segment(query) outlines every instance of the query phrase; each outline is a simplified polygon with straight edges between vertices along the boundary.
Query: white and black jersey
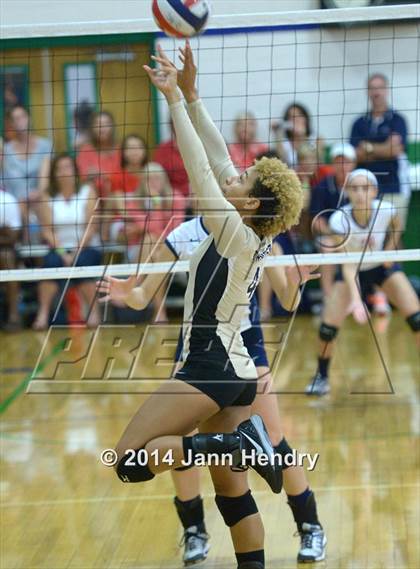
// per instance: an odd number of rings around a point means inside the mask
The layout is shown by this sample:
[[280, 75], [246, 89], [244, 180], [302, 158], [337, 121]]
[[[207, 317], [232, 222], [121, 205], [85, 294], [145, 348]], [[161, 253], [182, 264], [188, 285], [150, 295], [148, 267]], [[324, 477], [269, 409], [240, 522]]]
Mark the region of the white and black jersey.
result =
[[[386, 238], [392, 218], [396, 216], [396, 211], [393, 205], [386, 201], [375, 199], [372, 203], [371, 213], [370, 218], [366, 226], [360, 226], [354, 217], [352, 204], [348, 204], [334, 212], [329, 221], [329, 225], [333, 233], [341, 235], [348, 235], [348, 239], [346, 242], [346, 249], [349, 251], [379, 251], [383, 249]], [[360, 267], [360, 271], [367, 271], [380, 265], [380, 263], [365, 263]]]
[[188, 119], [185, 109], [181, 101], [170, 106], [179, 148], [194, 191], [198, 197], [205, 227], [210, 233], [191, 254], [189, 278], [185, 299], [183, 333], [184, 342], [183, 361], [193, 362], [232, 369], [240, 379], [257, 379], [257, 372], [241, 337], [241, 320], [248, 314], [250, 300], [260, 280], [265, 260], [271, 249], [271, 239], [258, 237], [251, 227], [245, 225], [236, 209], [225, 198], [218, 184], [228, 177], [237, 175], [222, 137], [199, 100], [187, 106], [192, 123]]
[[[208, 237], [209, 233], [205, 227], [202, 216], [198, 216], [181, 224], [168, 234], [165, 241], [166, 245], [170, 249], [177, 259], [184, 260], [189, 260], [193, 252], [198, 246], [203, 241]], [[256, 293], [252, 297], [251, 302], [246, 313], [241, 322], [240, 331], [243, 332], [248, 330], [256, 324], [259, 325], [259, 312], [256, 300]], [[256, 316], [258, 313], [258, 319]]]

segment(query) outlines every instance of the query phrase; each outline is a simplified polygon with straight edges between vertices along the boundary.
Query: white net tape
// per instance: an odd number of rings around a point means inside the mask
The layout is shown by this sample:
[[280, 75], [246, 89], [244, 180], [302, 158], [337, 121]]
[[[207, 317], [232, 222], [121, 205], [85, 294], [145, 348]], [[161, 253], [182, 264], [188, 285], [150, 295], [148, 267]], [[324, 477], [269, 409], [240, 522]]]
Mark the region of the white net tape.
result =
[[[0, 282], [15, 281], [30, 281], [87, 278], [100, 278], [105, 275], [116, 276], [127, 276], [135, 274], [167, 274], [181, 272], [187, 272], [189, 268], [189, 261], [180, 261], [176, 262], [109, 265], [36, 269], [32, 270], [26, 269], [20, 270], [6, 270], [0, 271]], [[279, 266], [296, 266], [313, 265], [320, 266], [324, 265], [378, 263], [412, 261], [420, 261], [420, 249], [409, 249], [398, 251], [388, 251], [318, 254], [285, 255], [268, 257], [266, 267]]]

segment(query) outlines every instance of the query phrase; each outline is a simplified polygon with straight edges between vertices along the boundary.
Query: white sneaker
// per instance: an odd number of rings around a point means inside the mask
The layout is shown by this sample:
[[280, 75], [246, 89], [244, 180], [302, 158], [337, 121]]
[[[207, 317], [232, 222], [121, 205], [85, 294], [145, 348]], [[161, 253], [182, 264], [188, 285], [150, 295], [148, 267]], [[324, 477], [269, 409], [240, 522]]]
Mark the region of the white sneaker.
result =
[[301, 546], [297, 558], [298, 562], [305, 563], [310, 563], [325, 560], [327, 539], [323, 530], [320, 525], [314, 525], [307, 523], [303, 523], [301, 533], [300, 531]]
[[181, 545], [184, 545], [184, 553], [183, 558], [184, 566], [188, 566], [197, 565], [204, 562], [206, 560], [210, 547], [208, 534], [204, 533], [198, 533], [198, 529], [197, 526], [191, 526], [185, 530]]
[[321, 396], [328, 394], [330, 392], [330, 388], [328, 378], [323, 376], [318, 372], [307, 386], [306, 385], [305, 391], [306, 395]]

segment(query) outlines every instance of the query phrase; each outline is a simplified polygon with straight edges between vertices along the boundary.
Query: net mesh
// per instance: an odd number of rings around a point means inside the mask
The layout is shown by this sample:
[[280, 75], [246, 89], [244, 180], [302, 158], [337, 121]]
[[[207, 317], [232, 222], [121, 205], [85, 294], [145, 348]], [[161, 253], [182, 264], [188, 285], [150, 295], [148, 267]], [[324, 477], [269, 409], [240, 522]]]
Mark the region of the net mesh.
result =
[[[101, 276], [109, 265], [124, 264], [121, 274], [127, 274], [127, 262], [153, 262], [152, 250], [158, 238], [163, 237], [184, 218], [198, 213], [172, 134], [166, 103], [150, 86], [142, 65], [148, 63], [158, 41], [175, 61], [180, 43], [154, 32], [150, 20], [123, 22], [94, 22], [5, 26], [0, 68], [0, 89], [2, 132], [2, 184], [0, 222], [3, 239], [0, 280], [38, 280], [49, 263], [62, 263], [60, 278], [70, 278], [82, 256], [88, 276]], [[249, 166], [258, 155], [274, 151], [297, 170], [305, 190], [305, 208], [299, 225], [289, 234], [293, 254], [333, 253], [329, 245], [328, 216], [347, 199], [343, 191], [346, 169], [333, 165], [331, 151], [337, 143], [365, 144], [362, 163], [377, 174], [383, 200], [392, 202], [402, 224], [394, 229], [394, 248], [410, 248], [407, 254], [389, 252], [390, 259], [418, 259], [419, 193], [419, 72], [420, 28], [416, 6], [373, 9], [227, 16], [214, 19], [218, 26], [192, 42], [199, 69], [198, 85], [201, 96], [228, 143], [233, 159], [240, 170]], [[399, 117], [371, 120], [369, 132], [353, 131], [356, 119], [370, 114], [373, 97], [382, 95]], [[385, 95], [380, 86], [368, 97], [367, 78], [374, 75], [386, 82]], [[373, 243], [377, 229], [374, 225], [365, 233]], [[319, 204], [314, 197], [318, 187], [324, 188]], [[418, 263], [410, 263], [410, 273], [418, 274]], [[296, 256], [276, 262], [295, 264]], [[355, 257], [347, 256], [340, 262], [354, 262]], [[326, 256], [317, 258], [327, 264], [333, 262]], [[371, 161], [376, 152], [383, 160]], [[342, 151], [349, 160], [349, 146]], [[88, 255], [88, 245], [97, 255]], [[337, 183], [328, 184], [336, 175]]]

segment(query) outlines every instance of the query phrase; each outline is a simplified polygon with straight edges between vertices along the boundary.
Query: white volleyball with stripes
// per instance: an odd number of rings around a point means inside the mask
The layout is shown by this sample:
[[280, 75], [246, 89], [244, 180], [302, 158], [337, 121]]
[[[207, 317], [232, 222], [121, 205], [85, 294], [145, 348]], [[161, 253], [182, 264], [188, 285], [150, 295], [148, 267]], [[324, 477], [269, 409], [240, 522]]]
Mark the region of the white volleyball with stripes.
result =
[[210, 12], [209, 3], [205, 0], [153, 0], [152, 7], [153, 16], [157, 25], [165, 34], [172, 37], [185, 38], [192, 37], [203, 32], [207, 24]]

